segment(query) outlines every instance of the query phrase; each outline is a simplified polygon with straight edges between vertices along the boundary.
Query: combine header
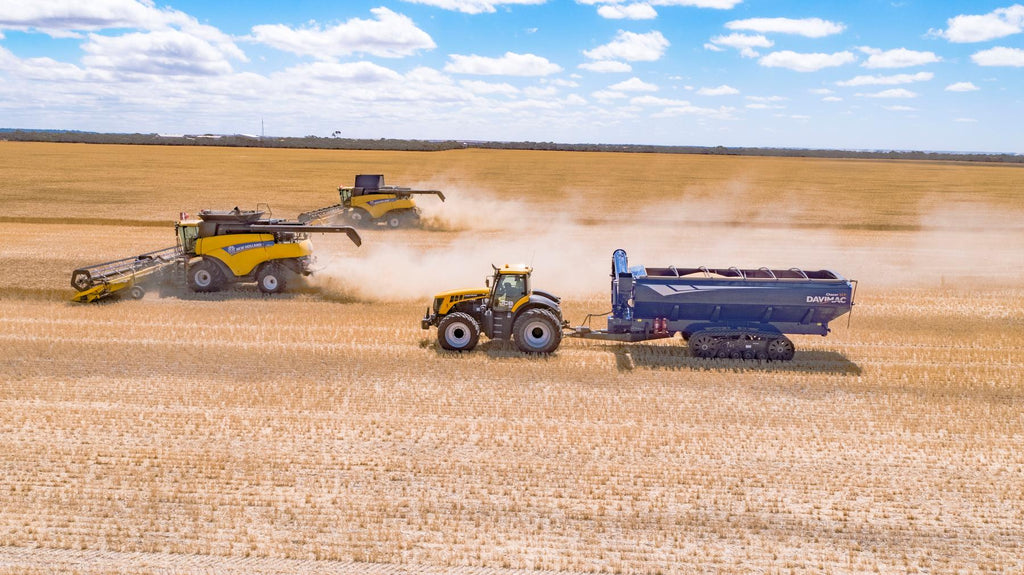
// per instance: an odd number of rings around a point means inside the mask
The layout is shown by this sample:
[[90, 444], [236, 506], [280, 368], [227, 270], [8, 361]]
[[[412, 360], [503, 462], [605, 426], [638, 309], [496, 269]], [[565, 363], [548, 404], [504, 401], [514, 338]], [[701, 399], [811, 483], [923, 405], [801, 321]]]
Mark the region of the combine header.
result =
[[356, 175], [354, 186], [339, 186], [340, 203], [301, 214], [298, 218], [300, 222], [327, 221], [340, 218], [355, 226], [366, 226], [382, 224], [392, 229], [417, 225], [420, 219], [420, 212], [412, 197], [416, 195], [436, 195], [444, 203], [445, 197], [440, 190], [416, 190], [409, 188], [384, 185], [384, 175]]
[[193, 292], [217, 292], [231, 283], [254, 281], [263, 293], [279, 293], [285, 289], [288, 275], [308, 275], [312, 273], [312, 246], [308, 236], [313, 233], [346, 233], [355, 245], [362, 245], [358, 231], [349, 226], [313, 225], [304, 222], [262, 218], [265, 212], [235, 209], [228, 211], [201, 210], [198, 220], [183, 214], [175, 226], [178, 245], [138, 256], [76, 269], [72, 274], [71, 285], [78, 291], [72, 301], [90, 302], [125, 291], [133, 298], [142, 298], [147, 287], [162, 280], [173, 281], [174, 277], [183, 278]]

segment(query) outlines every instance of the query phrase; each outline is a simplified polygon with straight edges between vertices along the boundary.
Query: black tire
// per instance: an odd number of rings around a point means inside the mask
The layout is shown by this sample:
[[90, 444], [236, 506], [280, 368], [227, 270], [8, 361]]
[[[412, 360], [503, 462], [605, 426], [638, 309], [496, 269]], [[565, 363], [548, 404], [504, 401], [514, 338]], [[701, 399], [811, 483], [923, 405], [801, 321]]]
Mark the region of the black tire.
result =
[[524, 353], [540, 353], [544, 354], [551, 353], [559, 347], [562, 335], [560, 323], [554, 313], [545, 309], [532, 309], [524, 312], [517, 318], [513, 327], [513, 337], [518, 348]]
[[791, 341], [785, 337], [779, 337], [771, 340], [768, 344], [767, 354], [769, 359], [777, 361], [789, 361], [794, 357], [795, 351], [795, 347]]
[[283, 292], [286, 287], [287, 281], [285, 276], [287, 268], [275, 262], [269, 262], [262, 265], [257, 274], [257, 285], [259, 290], [265, 294], [274, 294]]
[[187, 274], [187, 282], [191, 290], [195, 292], [215, 292], [220, 290], [224, 284], [224, 275], [219, 265], [209, 259], [204, 259], [199, 262], [189, 267]]
[[711, 335], [703, 333], [699, 333], [689, 338], [689, 345], [692, 355], [699, 358], [713, 358], [716, 356], [719, 343], [718, 339]]
[[134, 285], [129, 289], [128, 294], [132, 299], [139, 300], [144, 297], [146, 292], [145, 289], [138, 285]]
[[479, 323], [470, 315], [460, 312], [448, 314], [438, 325], [438, 342], [443, 349], [455, 351], [470, 351], [478, 344], [480, 330]]
[[385, 221], [388, 228], [393, 229], [397, 229], [403, 227], [404, 221], [405, 223], [405, 218], [403, 214], [399, 212], [392, 212], [385, 217]]
[[353, 208], [348, 212], [347, 217], [351, 225], [355, 227], [364, 227], [369, 225], [372, 219], [369, 213], [360, 208]]
[[89, 289], [93, 284], [89, 271], [81, 270], [73, 272], [71, 280], [71, 286], [79, 292]]

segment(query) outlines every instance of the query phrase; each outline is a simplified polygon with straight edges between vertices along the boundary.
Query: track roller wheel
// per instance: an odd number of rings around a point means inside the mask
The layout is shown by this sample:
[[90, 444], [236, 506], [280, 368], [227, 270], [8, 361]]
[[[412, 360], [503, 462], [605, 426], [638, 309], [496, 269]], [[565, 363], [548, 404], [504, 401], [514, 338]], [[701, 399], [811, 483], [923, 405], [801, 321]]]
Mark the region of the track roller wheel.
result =
[[516, 321], [513, 327], [513, 337], [518, 348], [524, 353], [551, 353], [557, 349], [561, 340], [561, 332], [560, 323], [557, 318], [552, 312], [545, 309], [532, 309], [522, 313]]
[[716, 338], [710, 335], [699, 333], [689, 339], [689, 345], [692, 355], [701, 358], [712, 358], [716, 356], [717, 352], [718, 342]]
[[480, 331], [478, 322], [470, 315], [460, 312], [451, 313], [441, 320], [438, 326], [438, 341], [443, 349], [455, 351], [470, 351], [477, 345]]
[[197, 292], [214, 292], [218, 291], [223, 287], [224, 281], [223, 273], [219, 266], [214, 262], [208, 259], [204, 259], [199, 262], [189, 267], [187, 274], [187, 282], [192, 291]]
[[789, 361], [794, 357], [795, 351], [795, 347], [791, 341], [785, 337], [779, 337], [771, 340], [768, 344], [767, 354], [769, 359], [779, 361]]

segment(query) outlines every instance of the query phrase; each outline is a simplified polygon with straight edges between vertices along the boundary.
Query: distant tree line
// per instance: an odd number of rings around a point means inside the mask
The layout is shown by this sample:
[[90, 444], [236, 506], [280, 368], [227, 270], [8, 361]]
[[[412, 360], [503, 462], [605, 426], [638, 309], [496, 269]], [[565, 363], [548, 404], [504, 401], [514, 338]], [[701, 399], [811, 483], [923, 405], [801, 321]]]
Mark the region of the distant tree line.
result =
[[142, 145], [243, 147], [325, 149], [348, 150], [435, 151], [471, 148], [487, 149], [680, 154], [789, 157], [839, 158], [985, 162], [1013, 164], [1024, 164], [1024, 155], [1014, 154], [960, 153], [915, 151], [879, 151], [779, 148], [725, 147], [593, 144], [570, 144], [550, 142], [517, 142], [434, 140], [376, 139], [358, 139], [335, 137], [263, 137], [244, 135], [180, 135], [100, 133], [73, 131], [0, 130], [0, 140], [19, 141]]

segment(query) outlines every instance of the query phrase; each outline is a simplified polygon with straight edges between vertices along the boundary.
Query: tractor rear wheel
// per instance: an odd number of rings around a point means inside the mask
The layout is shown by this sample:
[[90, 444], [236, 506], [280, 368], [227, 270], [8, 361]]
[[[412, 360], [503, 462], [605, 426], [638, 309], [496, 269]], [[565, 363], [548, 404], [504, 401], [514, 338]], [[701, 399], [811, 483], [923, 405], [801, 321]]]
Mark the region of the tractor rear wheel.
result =
[[275, 262], [269, 262], [262, 265], [257, 275], [257, 284], [260, 291], [266, 294], [273, 294], [280, 293], [286, 288], [285, 267]]
[[224, 283], [224, 276], [222, 271], [216, 263], [208, 259], [204, 259], [199, 262], [189, 267], [187, 275], [187, 282], [192, 291], [197, 292], [215, 292], [220, 290]]
[[525, 353], [550, 353], [556, 350], [560, 343], [562, 335], [559, 322], [553, 313], [545, 309], [532, 309], [522, 313], [516, 321], [513, 327], [513, 337], [518, 348]]
[[480, 331], [478, 322], [470, 315], [460, 312], [448, 314], [438, 325], [438, 341], [443, 349], [457, 351], [470, 351], [477, 345]]

